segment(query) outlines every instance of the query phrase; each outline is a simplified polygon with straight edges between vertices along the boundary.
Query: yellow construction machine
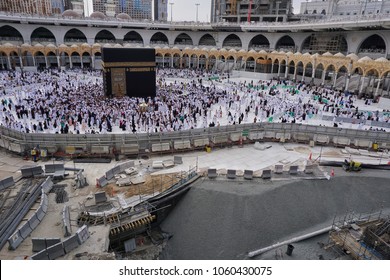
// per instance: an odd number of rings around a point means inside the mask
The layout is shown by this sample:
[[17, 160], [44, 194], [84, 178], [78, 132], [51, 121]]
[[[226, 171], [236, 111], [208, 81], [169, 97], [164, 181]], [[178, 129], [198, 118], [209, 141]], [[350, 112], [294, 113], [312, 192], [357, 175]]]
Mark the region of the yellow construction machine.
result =
[[342, 168], [346, 171], [360, 171], [362, 169], [361, 164], [362, 163], [352, 160], [349, 161], [345, 159]]

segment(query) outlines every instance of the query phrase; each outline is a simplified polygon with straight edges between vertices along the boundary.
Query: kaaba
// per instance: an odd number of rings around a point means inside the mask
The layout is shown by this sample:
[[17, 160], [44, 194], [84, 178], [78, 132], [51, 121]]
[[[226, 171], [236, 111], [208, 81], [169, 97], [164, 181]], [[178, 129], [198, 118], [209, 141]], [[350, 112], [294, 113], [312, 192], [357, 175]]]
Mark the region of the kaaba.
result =
[[125, 96], [134, 97], [142, 97], [146, 98], [151, 97], [155, 97], [156, 93], [156, 76], [155, 69], [156, 65], [155, 58], [155, 50], [151, 48], [109, 48], [103, 47], [102, 52], [103, 80], [104, 89], [106, 97], [121, 97]]

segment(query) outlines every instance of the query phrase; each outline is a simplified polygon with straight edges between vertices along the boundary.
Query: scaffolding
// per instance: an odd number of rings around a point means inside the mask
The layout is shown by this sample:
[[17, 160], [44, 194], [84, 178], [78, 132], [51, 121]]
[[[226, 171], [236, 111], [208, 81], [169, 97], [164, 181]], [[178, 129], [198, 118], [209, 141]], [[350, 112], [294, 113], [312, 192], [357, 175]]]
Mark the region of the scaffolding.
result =
[[333, 54], [340, 52], [347, 49], [346, 46], [344, 37], [340, 34], [330, 35], [332, 34], [322, 33], [311, 34], [309, 45], [309, 50], [310, 52], [322, 54], [326, 52], [329, 52]]
[[229, 0], [228, 3], [229, 5], [230, 3], [230, 14], [232, 15], [236, 15], [237, 13], [237, 0]]
[[354, 259], [377, 260], [390, 259], [390, 216], [381, 218], [382, 212], [377, 213], [366, 215], [357, 215], [354, 213], [348, 213], [342, 218], [333, 221], [331, 230], [329, 232], [329, 241], [325, 248], [331, 248], [342, 256], [348, 256]]

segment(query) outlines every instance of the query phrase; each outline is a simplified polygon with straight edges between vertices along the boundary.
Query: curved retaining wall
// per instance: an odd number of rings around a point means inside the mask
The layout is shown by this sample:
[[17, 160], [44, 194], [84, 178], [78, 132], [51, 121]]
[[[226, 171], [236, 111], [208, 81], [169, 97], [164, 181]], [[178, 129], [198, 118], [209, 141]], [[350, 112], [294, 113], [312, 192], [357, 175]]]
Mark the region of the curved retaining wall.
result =
[[9, 237], [8, 241], [10, 250], [16, 250], [20, 244], [31, 234], [34, 229], [38, 226], [45, 216], [48, 208], [48, 200], [47, 193], [52, 189], [53, 183], [49, 177], [41, 186], [42, 188], [41, 193], [42, 191], [40, 204], [38, 208], [32, 216], [22, 225]]
[[[256, 123], [254, 124], [246, 124], [179, 131], [166, 133], [136, 134], [39, 134], [27, 134], [15, 131], [4, 127], [0, 127], [0, 146], [8, 150], [21, 154], [28, 153], [36, 145], [46, 149], [49, 156], [57, 151], [61, 151], [69, 154], [80, 153], [103, 154], [112, 153], [114, 148], [117, 154], [131, 154], [160, 153], [172, 151], [183, 151], [193, 149], [202, 148], [206, 145], [215, 146], [229, 144], [238, 144], [241, 137], [244, 143], [262, 140], [267, 141], [278, 141], [282, 142], [289, 141], [308, 143], [313, 140], [320, 139], [317, 144], [328, 144], [338, 146], [351, 146], [363, 147], [372, 143], [378, 143], [379, 148], [390, 148], [390, 133], [379, 131], [349, 129], [287, 123]], [[365, 145], [360, 146], [359, 141]]]

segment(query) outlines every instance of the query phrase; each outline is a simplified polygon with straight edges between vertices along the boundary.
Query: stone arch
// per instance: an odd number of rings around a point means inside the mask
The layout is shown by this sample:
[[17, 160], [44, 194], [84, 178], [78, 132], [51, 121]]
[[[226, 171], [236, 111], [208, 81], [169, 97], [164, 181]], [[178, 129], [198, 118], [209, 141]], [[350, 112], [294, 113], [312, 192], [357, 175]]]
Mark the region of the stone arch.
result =
[[216, 62], [216, 56], [214, 55], [210, 55], [210, 57], [208, 59], [208, 68], [211, 69], [213, 68]]
[[0, 69], [3, 70], [7, 69], [10, 70], [8, 66], [8, 58], [7, 54], [4, 51], [0, 51]]
[[54, 51], [50, 51], [46, 54], [48, 65], [48, 67], [53, 67], [58, 68], [58, 63], [57, 56]]
[[13, 27], [8, 25], [5, 25], [0, 27], [0, 44], [11, 43], [9, 44], [18, 45], [22, 45], [24, 42], [23, 37], [21, 34], [17, 29]]
[[81, 66], [81, 58], [80, 53], [76, 52], [78, 51], [73, 51], [70, 56], [71, 57], [72, 67], [72, 68], [76, 67], [81, 68], [82, 64]]
[[33, 55], [29, 50], [24, 50], [22, 53], [22, 61], [24, 66], [35, 66]]
[[230, 48], [236, 48], [241, 49], [242, 47], [242, 43], [240, 38], [235, 34], [231, 34], [227, 36], [223, 41], [222, 47], [225, 48], [229, 49]]
[[155, 32], [157, 33], [154, 33], [150, 40], [150, 44], [157, 45], [169, 45], [169, 41], [167, 37], [164, 33], [160, 32]]
[[258, 57], [256, 60], [256, 72], [264, 73], [268, 73], [269, 71], [269, 67], [268, 60], [267, 60], [263, 57]]
[[326, 85], [331, 86], [333, 85], [336, 73], [336, 67], [332, 64], [330, 64], [326, 66], [325, 71], [325, 75], [323, 81], [325, 86]]
[[43, 69], [41, 68], [46, 68], [46, 63], [45, 56], [43, 52], [39, 50], [34, 53], [35, 61], [37, 67]]
[[142, 36], [137, 32], [135, 31], [129, 31], [129, 32], [125, 34], [123, 41], [124, 44], [127, 43], [141, 45], [145, 44], [144, 43]]
[[30, 40], [32, 45], [38, 44], [39, 43], [43, 45], [46, 45], [50, 43], [56, 45], [56, 40], [54, 35], [51, 31], [44, 27], [38, 27], [31, 33]]
[[10, 62], [12, 70], [13, 69], [17, 68], [15, 67], [19, 67], [21, 66], [20, 63], [20, 59], [18, 53], [15, 51], [11, 51], [9, 54]]
[[251, 56], [250, 56], [246, 58], [245, 63], [245, 70], [248, 71], [253, 71], [251, 72], [255, 71], [255, 58]]
[[302, 61], [298, 61], [296, 65], [296, 75], [299, 76], [303, 76], [303, 72], [304, 66]]
[[281, 59], [280, 62], [280, 69], [279, 76], [283, 76], [283, 78], [286, 71], [287, 64], [287, 60], [285, 59]]
[[322, 79], [322, 77], [324, 70], [324, 65], [322, 63], [318, 63], [320, 64], [316, 65], [315, 74], [315, 78], [318, 79]]
[[369, 36], [361, 41], [358, 48], [358, 54], [368, 54], [366, 55], [375, 54], [385, 54], [387, 48], [385, 39], [380, 35], [376, 34], [372, 34], [374, 35]]
[[178, 68], [180, 68], [180, 62], [181, 58], [179, 53], [174, 53], [173, 56], [173, 67]]
[[278, 58], [275, 58], [273, 62], [272, 73], [278, 73], [279, 66], [280, 62]]
[[87, 43], [87, 39], [84, 33], [78, 29], [77, 28], [73, 28], [69, 30], [68, 30], [64, 36], [64, 43], [69, 45], [78, 44]]
[[193, 45], [193, 41], [191, 37], [186, 33], [179, 33], [181, 34], [177, 35], [174, 41], [174, 45], [188, 45], [192, 46]]
[[312, 77], [313, 69], [313, 64], [310, 62], [308, 62], [305, 66], [305, 77], [310, 78]]
[[216, 46], [216, 42], [214, 37], [211, 35], [207, 33], [208, 34], [205, 34], [200, 38], [199, 43], [198, 45], [201, 46]]
[[158, 51], [157, 50], [155, 55], [156, 65], [161, 68], [164, 66], [164, 57], [162, 53]]
[[302, 43], [300, 51], [304, 53], [316, 54], [314, 53], [322, 54], [328, 52], [334, 54], [339, 52], [344, 54], [348, 54], [348, 44], [344, 35], [340, 34], [326, 34], [326, 37], [317, 32], [310, 35], [306, 37]]
[[380, 77], [378, 69], [372, 68], [365, 71], [365, 75], [363, 76], [367, 77], [367, 84], [363, 86], [363, 91], [367, 97], [372, 98], [373, 98], [375, 93], [376, 93], [376, 89], [378, 85], [379, 83], [380, 85], [380, 81], [378, 78]]
[[103, 29], [96, 34], [94, 43], [104, 44], [109, 43], [116, 43], [116, 39], [113, 33], [105, 29]]
[[294, 75], [295, 69], [295, 63], [292, 59], [289, 63], [289, 67], [288, 74]]
[[198, 55], [194, 53], [190, 55], [190, 67], [193, 68], [198, 68]]
[[279, 51], [283, 51], [288, 52], [288, 51], [295, 52], [295, 42], [292, 38], [292, 37], [288, 35], [284, 35], [277, 41], [275, 46], [275, 50]]
[[381, 78], [381, 85], [380, 92], [377, 93], [381, 95], [381, 96], [385, 96], [389, 97], [390, 95], [390, 70], [386, 70], [388, 71], [383, 72], [380, 78]]
[[170, 67], [172, 58], [172, 54], [168, 52], [167, 51], [164, 55], [163, 60], [163, 67]]
[[207, 60], [207, 58], [205, 54], [201, 54], [200, 56], [199, 54], [199, 67], [203, 69], [206, 68]]
[[184, 53], [182, 56], [182, 63], [181, 67], [184, 68], [188, 68], [190, 64], [190, 55], [188, 53]]
[[91, 54], [89, 52], [85, 51], [82, 54], [81, 58], [82, 60], [82, 67], [85, 68], [91, 68], [92, 66], [92, 61]]
[[253, 49], [257, 51], [264, 50], [268, 51], [270, 47], [270, 43], [268, 39], [263, 35], [260, 34], [255, 36], [250, 40], [248, 47], [248, 49]]
[[65, 51], [61, 51], [59, 55], [60, 57], [60, 62], [61, 66], [65, 67], [69, 66], [70, 62], [70, 55]]
[[238, 57], [236, 59], [236, 69], [239, 70], [243, 69], [243, 68], [245, 64], [245, 60], [243, 56], [242, 55], [238, 55]]

